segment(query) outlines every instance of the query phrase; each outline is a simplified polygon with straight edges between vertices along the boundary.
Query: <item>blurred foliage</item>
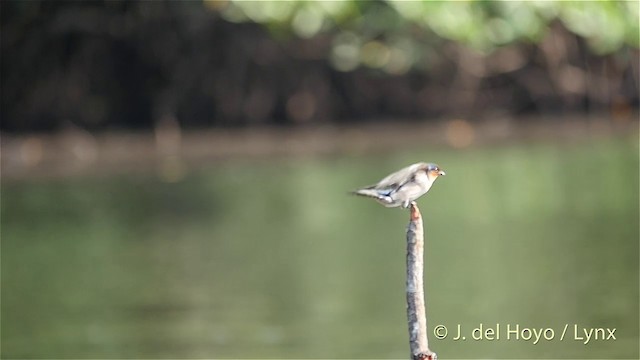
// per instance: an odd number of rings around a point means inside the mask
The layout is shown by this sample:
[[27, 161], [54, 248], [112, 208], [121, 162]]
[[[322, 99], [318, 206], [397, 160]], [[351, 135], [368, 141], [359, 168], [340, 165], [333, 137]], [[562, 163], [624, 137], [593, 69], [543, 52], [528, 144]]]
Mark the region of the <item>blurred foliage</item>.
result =
[[235, 0], [228, 2], [205, 0], [206, 5], [216, 11], [220, 11], [225, 19], [234, 22], [252, 22], [264, 24], [275, 34], [288, 33], [303, 38], [310, 38], [321, 33], [339, 33], [332, 45], [332, 63], [337, 69], [345, 71], [352, 70], [360, 64], [374, 68], [381, 68], [392, 74], [403, 73], [425, 61], [428, 55], [420, 51], [425, 45], [422, 40], [427, 40], [426, 48], [439, 44], [444, 39], [461, 43], [483, 53], [488, 53], [500, 47], [520, 42], [540, 43], [548, 32], [551, 24], [556, 21], [562, 22], [571, 32], [585, 39], [591, 51], [600, 55], [616, 52], [626, 45], [637, 48], [639, 44], [639, 3], [635, 1], [405, 1], [397, 0], [375, 1], [270, 1], [260, 2]]
[[464, 2], [374, 1], [206, 1], [201, 2], [59, 1], [0, 1], [1, 103], [2, 131], [56, 130], [72, 126], [84, 129], [151, 128], [161, 124], [177, 124], [183, 127], [238, 126], [261, 124], [337, 123], [383, 119], [431, 120], [440, 117], [466, 117], [473, 121], [484, 116], [584, 112], [610, 113], [613, 117], [629, 119], [638, 105], [638, 2], [607, 1], [597, 2], [521, 2], [499, 1]]

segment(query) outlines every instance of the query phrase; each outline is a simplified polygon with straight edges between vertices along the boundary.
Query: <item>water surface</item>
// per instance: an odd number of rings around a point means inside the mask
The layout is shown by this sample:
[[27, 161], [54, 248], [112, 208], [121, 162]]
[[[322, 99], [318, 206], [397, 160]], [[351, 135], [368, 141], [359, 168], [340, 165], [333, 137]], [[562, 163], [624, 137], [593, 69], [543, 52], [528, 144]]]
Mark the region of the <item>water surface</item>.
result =
[[[447, 173], [420, 202], [427, 233], [425, 279], [430, 329], [439, 324], [449, 327], [449, 337], [440, 341], [430, 334], [431, 347], [444, 358], [638, 358], [638, 139], [632, 138], [567, 144], [509, 145], [459, 151], [429, 149], [387, 155], [229, 163], [191, 172], [179, 183], [165, 183], [155, 176], [90, 177], [50, 180], [5, 181], [2, 185], [2, 357], [13, 358], [407, 358], [408, 348], [404, 296], [405, 228], [408, 214], [401, 210], [384, 208], [367, 199], [346, 196], [346, 191], [372, 182], [411, 162], [436, 159]], [[565, 325], [589, 328], [615, 328], [616, 340], [582, 341], [559, 337]], [[505, 338], [505, 326], [555, 330], [555, 339], [538, 342]], [[484, 328], [502, 326], [502, 338], [494, 340], [452, 340], [458, 324], [468, 334], [482, 323]]]

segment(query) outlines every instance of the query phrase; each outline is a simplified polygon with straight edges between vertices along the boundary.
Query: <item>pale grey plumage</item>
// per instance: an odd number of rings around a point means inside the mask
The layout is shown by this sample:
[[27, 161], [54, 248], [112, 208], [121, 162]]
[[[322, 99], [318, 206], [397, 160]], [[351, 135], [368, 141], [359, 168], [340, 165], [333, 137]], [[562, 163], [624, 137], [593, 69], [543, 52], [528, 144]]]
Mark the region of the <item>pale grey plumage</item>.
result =
[[359, 195], [373, 198], [386, 207], [396, 207], [401, 206], [406, 209], [410, 204], [429, 190], [438, 176], [446, 174], [436, 164], [420, 162], [409, 166], [387, 176], [376, 184], [355, 191], [352, 193]]

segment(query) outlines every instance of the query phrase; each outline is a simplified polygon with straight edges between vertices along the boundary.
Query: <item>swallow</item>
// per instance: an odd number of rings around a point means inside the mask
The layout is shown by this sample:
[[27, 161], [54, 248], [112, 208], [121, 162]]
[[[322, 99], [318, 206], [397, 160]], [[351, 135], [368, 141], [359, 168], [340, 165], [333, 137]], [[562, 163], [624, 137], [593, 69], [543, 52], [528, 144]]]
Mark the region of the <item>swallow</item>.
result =
[[386, 207], [397, 207], [408, 208], [410, 204], [423, 195], [427, 193], [437, 178], [446, 174], [437, 164], [420, 162], [411, 165], [389, 175], [374, 185], [368, 186], [354, 191], [351, 193], [358, 195], [372, 198]]

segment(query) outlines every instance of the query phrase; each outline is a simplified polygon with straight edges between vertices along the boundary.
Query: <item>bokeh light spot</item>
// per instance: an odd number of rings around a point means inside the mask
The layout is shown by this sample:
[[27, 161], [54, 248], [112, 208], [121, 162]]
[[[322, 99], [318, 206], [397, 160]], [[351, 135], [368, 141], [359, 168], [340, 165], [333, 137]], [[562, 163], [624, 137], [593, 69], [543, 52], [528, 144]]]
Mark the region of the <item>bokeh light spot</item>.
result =
[[462, 148], [467, 147], [472, 144], [475, 138], [475, 131], [471, 124], [467, 121], [462, 119], [456, 119], [451, 121], [447, 124], [446, 131], [446, 135], [448, 143], [453, 147], [458, 148]]

